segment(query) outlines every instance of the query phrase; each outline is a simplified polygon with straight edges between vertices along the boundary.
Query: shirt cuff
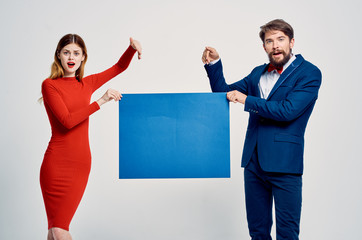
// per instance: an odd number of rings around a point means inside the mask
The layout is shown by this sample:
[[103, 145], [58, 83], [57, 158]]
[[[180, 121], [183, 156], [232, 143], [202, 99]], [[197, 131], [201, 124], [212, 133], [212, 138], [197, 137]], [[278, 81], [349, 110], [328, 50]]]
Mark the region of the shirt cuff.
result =
[[219, 61], [220, 61], [220, 58], [219, 58], [216, 60], [211, 61], [208, 65], [211, 66], [215, 64]]

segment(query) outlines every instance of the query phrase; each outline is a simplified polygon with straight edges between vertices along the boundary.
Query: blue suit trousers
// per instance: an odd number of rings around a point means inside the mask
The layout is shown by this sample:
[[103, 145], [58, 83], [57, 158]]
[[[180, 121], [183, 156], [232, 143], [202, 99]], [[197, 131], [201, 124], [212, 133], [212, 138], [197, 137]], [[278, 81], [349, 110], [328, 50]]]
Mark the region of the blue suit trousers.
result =
[[249, 232], [252, 240], [271, 240], [271, 229], [273, 221], [272, 210], [274, 199], [276, 220], [276, 234], [277, 240], [298, 240], [302, 201], [302, 175], [298, 174], [274, 173], [262, 171], [259, 163], [256, 148], [252, 157], [244, 171], [245, 195], [246, 207]]

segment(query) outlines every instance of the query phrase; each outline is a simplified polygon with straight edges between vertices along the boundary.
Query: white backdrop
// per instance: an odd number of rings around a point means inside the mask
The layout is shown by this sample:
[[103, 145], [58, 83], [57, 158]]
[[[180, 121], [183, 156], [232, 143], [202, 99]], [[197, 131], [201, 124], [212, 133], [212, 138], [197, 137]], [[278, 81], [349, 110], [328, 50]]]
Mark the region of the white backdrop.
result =
[[[295, 53], [301, 53], [305, 58], [319, 67], [324, 75], [319, 97], [306, 131], [305, 162], [301, 239], [361, 239], [362, 188], [361, 173], [361, 110], [360, 95], [362, 87], [361, 78], [361, 16], [362, 2], [357, 0], [333, 1], [296, 1], [190, 0], [176, 1], [164, 0], [152, 1], [140, 0], [68, 1], [40, 0], [4, 1], [0, 2], [1, 49], [0, 60], [1, 147], [0, 152], [0, 239], [45, 239], [47, 228], [46, 216], [39, 184], [39, 171], [43, 155], [50, 137], [50, 128], [44, 106], [38, 103], [41, 83], [49, 74], [55, 48], [59, 38], [68, 33], [76, 33], [83, 37], [88, 47], [89, 58], [86, 68], [86, 75], [102, 71], [115, 63], [128, 45], [130, 35], [141, 41], [144, 50], [143, 59], [139, 62], [135, 57], [128, 70], [95, 92], [93, 99], [98, 99], [110, 86], [124, 93], [171, 92], [210, 92], [208, 81], [200, 56], [206, 44], [215, 47], [223, 59], [225, 75], [229, 83], [236, 81], [247, 75], [256, 66], [268, 61], [258, 34], [260, 26], [272, 19], [283, 18], [295, 28]], [[90, 122], [90, 141], [92, 152], [92, 170], [85, 194], [70, 226], [74, 239], [181, 240], [248, 239], [243, 190], [243, 171], [239, 166], [248, 116], [239, 105], [231, 104], [231, 145], [232, 179], [220, 179], [118, 180], [118, 107], [117, 103], [109, 103], [92, 116]]]

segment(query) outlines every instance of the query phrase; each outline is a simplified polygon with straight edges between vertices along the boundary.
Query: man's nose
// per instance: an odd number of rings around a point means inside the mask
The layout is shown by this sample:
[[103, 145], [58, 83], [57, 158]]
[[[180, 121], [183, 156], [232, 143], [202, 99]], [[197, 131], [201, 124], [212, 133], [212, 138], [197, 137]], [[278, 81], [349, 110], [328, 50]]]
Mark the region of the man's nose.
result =
[[275, 42], [274, 40], [273, 45], [273, 49], [277, 49], [279, 46], [276, 40]]

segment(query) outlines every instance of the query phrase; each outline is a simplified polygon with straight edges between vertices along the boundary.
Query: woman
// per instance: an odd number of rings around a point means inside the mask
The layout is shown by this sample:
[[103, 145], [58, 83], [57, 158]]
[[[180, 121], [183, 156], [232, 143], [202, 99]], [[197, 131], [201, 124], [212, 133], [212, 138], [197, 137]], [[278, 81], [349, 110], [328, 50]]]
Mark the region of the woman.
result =
[[87, 182], [91, 165], [91, 156], [88, 135], [89, 116], [100, 109], [101, 105], [111, 100], [119, 101], [122, 96], [118, 91], [110, 89], [98, 100], [90, 103], [92, 93], [108, 81], [126, 69], [129, 65], [136, 51], [141, 59], [141, 47], [139, 42], [130, 38], [130, 45], [116, 64], [106, 71], [83, 78], [85, 64], [87, 60], [87, 51], [83, 39], [75, 34], [69, 34], [61, 38], [56, 49], [50, 77], [42, 82], [42, 91], [43, 99], [52, 130], [52, 135], [44, 157], [40, 172], [40, 180], [48, 221], [48, 240], [65, 240], [72, 239], [69, 230], [69, 225], [83, 195]]

